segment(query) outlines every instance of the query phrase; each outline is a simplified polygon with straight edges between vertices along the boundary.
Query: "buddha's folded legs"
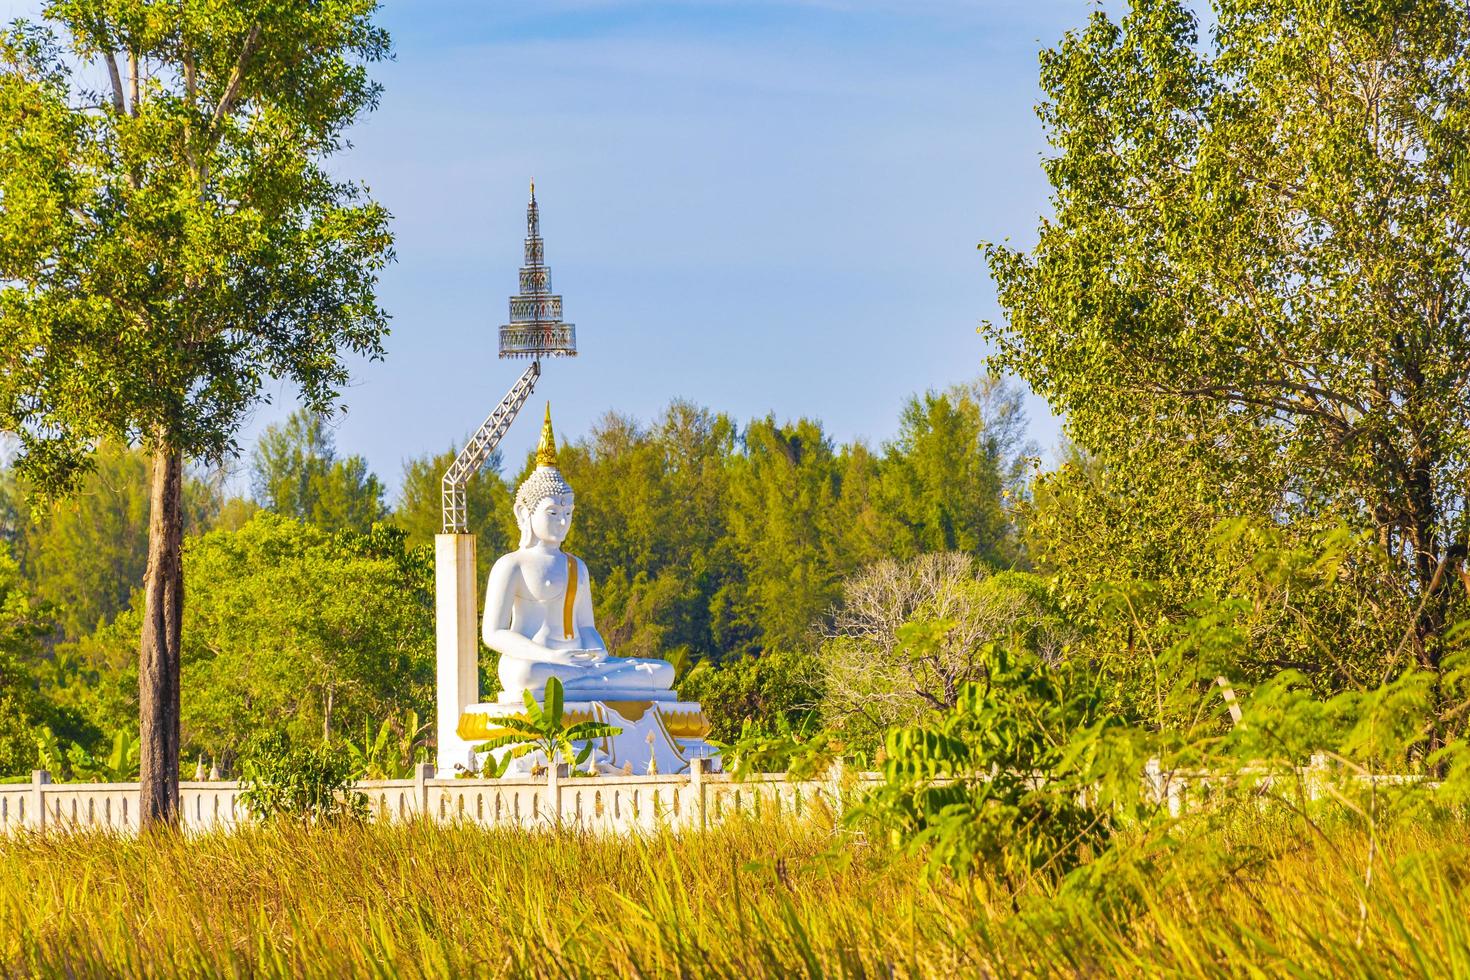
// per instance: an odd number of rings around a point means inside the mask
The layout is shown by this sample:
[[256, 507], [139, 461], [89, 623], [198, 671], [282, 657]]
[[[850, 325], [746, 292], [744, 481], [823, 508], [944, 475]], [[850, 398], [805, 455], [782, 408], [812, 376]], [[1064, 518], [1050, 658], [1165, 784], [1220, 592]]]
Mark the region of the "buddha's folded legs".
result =
[[523, 691], [529, 690], [538, 699], [550, 678], [555, 677], [561, 680], [567, 700], [599, 700], [611, 697], [670, 695], [674, 679], [674, 668], [669, 662], [654, 659], [613, 657], [596, 664], [560, 664], [528, 660], [502, 655], [498, 672], [502, 687], [501, 700], [519, 702]]

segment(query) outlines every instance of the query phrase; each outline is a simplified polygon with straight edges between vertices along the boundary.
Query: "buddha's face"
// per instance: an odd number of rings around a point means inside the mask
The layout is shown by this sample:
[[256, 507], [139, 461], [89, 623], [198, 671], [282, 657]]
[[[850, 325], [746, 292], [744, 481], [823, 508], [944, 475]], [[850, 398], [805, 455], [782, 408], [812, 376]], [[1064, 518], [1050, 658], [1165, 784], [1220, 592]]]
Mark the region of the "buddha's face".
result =
[[537, 503], [529, 516], [531, 530], [534, 537], [546, 543], [558, 545], [565, 539], [571, 528], [574, 505], [572, 497], [568, 495], [555, 495], [544, 498]]

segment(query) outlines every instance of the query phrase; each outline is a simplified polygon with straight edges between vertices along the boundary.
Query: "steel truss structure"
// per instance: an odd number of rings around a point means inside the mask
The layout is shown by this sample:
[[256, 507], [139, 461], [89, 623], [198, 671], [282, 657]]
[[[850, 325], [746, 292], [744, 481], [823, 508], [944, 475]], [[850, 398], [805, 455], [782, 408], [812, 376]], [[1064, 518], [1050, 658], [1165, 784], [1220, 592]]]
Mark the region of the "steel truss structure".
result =
[[532, 363], [478, 429], [444, 474], [441, 483], [443, 533], [468, 533], [468, 519], [465, 487], [469, 478], [480, 470], [491, 456], [531, 394], [540, 375], [540, 365], [538, 360]]

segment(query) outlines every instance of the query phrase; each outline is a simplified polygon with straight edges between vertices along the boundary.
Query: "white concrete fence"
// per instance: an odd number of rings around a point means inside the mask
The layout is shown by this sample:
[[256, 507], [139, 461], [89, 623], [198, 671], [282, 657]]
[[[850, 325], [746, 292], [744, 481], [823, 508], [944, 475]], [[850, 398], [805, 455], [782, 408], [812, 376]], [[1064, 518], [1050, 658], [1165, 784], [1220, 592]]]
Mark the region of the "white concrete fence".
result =
[[[847, 799], [882, 780], [878, 773], [845, 773], [838, 767], [825, 779], [792, 782], [782, 774], [755, 775], [738, 782], [727, 774], [708, 774], [705, 760], [698, 760], [690, 773], [675, 775], [568, 777], [562, 764], [542, 778], [436, 779], [433, 764], [422, 764], [413, 779], [359, 782], [355, 789], [366, 797], [372, 819], [396, 821], [426, 817], [441, 823], [463, 822], [485, 827], [551, 828], [555, 826], [599, 832], [626, 832], [659, 828], [694, 829], [708, 827], [737, 812], [752, 815], [798, 815], [816, 808], [839, 810]], [[138, 783], [52, 783], [46, 771], [35, 771], [30, 784], [0, 784], [0, 834], [22, 831], [77, 830], [128, 832], [137, 829]], [[1309, 766], [1275, 770], [1244, 770], [1229, 774], [1163, 769], [1155, 759], [1145, 769], [1141, 794], [1174, 815], [1244, 783], [1260, 794], [1301, 794], [1313, 801], [1347, 786], [1401, 786], [1425, 782], [1424, 777], [1408, 775], [1365, 775], [1331, 765], [1326, 756], [1315, 756]], [[182, 827], [191, 832], [227, 829], [250, 819], [235, 781], [181, 782]]]
[[[815, 807], [839, 807], [844, 786], [877, 780], [877, 774], [832, 775], [825, 779], [793, 783], [783, 775], [757, 775], [736, 783], [729, 775], [704, 772], [707, 760], [698, 760], [690, 773], [677, 775], [567, 777], [564, 765], [552, 769], [545, 778], [436, 779], [433, 764], [423, 764], [413, 779], [358, 782], [355, 790], [366, 797], [373, 820], [409, 820], [425, 816], [439, 822], [465, 822], [486, 827], [547, 828], [557, 826], [594, 831], [624, 832], [662, 827], [703, 828], [734, 814], [799, 814]], [[0, 784], [0, 833], [58, 830], [134, 831], [137, 827], [139, 783], [52, 783], [48, 772], [35, 771], [30, 784]], [[190, 832], [227, 829], [250, 819], [235, 781], [181, 782], [181, 825]]]

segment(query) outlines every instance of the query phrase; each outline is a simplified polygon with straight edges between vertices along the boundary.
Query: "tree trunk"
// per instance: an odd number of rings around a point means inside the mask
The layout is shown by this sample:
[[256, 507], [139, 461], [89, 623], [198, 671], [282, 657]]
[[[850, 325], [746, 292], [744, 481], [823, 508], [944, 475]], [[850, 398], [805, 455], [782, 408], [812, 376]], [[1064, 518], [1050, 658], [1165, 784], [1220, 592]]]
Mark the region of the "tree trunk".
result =
[[334, 688], [328, 686], [324, 705], [323, 728], [323, 744], [329, 743], [330, 739], [330, 725], [334, 702]]
[[180, 740], [180, 641], [183, 604], [182, 533], [182, 456], [161, 439], [152, 459], [148, 557], [139, 667], [140, 744], [140, 789], [139, 816], [141, 827], [176, 824], [179, 816]]

